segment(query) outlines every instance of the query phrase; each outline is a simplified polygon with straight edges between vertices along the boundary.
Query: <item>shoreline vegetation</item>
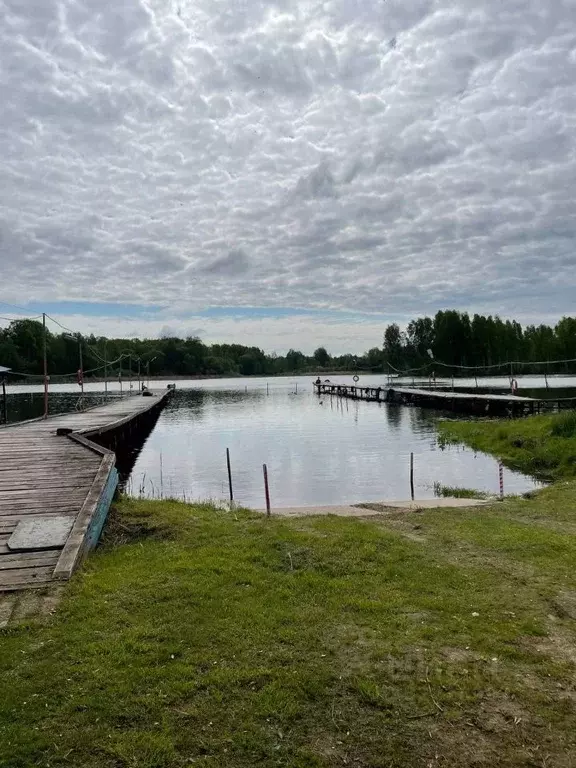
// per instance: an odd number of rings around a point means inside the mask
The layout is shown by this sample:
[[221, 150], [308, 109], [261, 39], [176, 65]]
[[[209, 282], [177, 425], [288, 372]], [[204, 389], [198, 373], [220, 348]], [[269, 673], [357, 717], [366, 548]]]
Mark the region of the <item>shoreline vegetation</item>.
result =
[[176, 336], [147, 339], [108, 338], [91, 334], [84, 336], [46, 315], [46, 332], [41, 321], [29, 319], [12, 320], [6, 328], [0, 328], [0, 364], [12, 370], [13, 374], [43, 377], [43, 347], [46, 351], [48, 372], [52, 379], [75, 377], [79, 368], [83, 369], [85, 377], [102, 373], [107, 365], [110, 379], [131, 371], [153, 376], [270, 376], [286, 374], [329, 374], [344, 370], [356, 373], [415, 373], [445, 377], [460, 373], [511, 376], [523, 373], [556, 374], [576, 373], [576, 318], [564, 317], [554, 326], [523, 326], [513, 320], [447, 310], [437, 312], [434, 317], [423, 317], [410, 321], [404, 330], [394, 323], [384, 327], [382, 343], [361, 354], [350, 353], [334, 355], [321, 345], [310, 355], [291, 348], [285, 354], [267, 353], [258, 347], [226, 343], [206, 344], [196, 336], [181, 338]]
[[496, 456], [508, 467], [533, 476], [545, 482], [574, 478], [576, 474], [576, 411], [526, 417], [519, 419], [495, 421], [491, 420], [441, 421], [438, 426], [440, 443], [465, 443], [473, 449]]
[[208, 505], [120, 498], [106, 526], [104, 541], [67, 586], [61, 604], [47, 623], [29, 621], [0, 629], [0, 673], [4, 684], [0, 704], [0, 767], [179, 768], [192, 764], [213, 768], [345, 768], [477, 768], [481, 766], [568, 766], [576, 764], [576, 540], [575, 415], [568, 413], [497, 422], [443, 422], [441, 436], [490, 452], [523, 471], [542, 470], [556, 482], [541, 491], [476, 508], [398, 511], [364, 519], [326, 517], [268, 518], [247, 510], [223, 511]]

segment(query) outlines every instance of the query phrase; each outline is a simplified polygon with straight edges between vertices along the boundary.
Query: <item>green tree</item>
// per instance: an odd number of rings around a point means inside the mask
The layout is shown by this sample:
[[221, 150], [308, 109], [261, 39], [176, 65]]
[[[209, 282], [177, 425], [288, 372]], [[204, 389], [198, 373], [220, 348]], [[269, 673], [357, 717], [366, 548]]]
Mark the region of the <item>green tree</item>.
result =
[[384, 361], [392, 366], [396, 368], [403, 365], [403, 347], [404, 339], [399, 326], [395, 323], [387, 326], [384, 333]]

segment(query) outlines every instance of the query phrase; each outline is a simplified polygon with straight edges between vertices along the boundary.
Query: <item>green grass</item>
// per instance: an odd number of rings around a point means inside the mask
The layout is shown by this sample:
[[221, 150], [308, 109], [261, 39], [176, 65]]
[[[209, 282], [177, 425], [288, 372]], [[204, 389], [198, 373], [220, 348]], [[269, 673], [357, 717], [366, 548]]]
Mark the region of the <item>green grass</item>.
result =
[[549, 481], [574, 477], [576, 473], [576, 412], [569, 411], [561, 413], [535, 416], [513, 420], [493, 421], [444, 421], [439, 425], [440, 439], [446, 442], [464, 442], [475, 449], [495, 455], [502, 459], [507, 466]]
[[450, 486], [444, 485], [438, 482], [434, 482], [434, 494], [438, 497], [478, 499], [486, 499], [489, 494], [473, 489], [456, 486]]
[[361, 520], [331, 517], [270, 519], [245, 511], [230, 513], [172, 502], [120, 501], [108, 527], [105, 541], [68, 586], [63, 603], [48, 625], [27, 624], [0, 630], [0, 767], [144, 768], [284, 766], [288, 768], [574, 765], [576, 761], [574, 650], [576, 627], [570, 601], [576, 593], [576, 538], [565, 534], [574, 519], [575, 484], [570, 483], [527, 501], [512, 500], [477, 510], [428, 510]]

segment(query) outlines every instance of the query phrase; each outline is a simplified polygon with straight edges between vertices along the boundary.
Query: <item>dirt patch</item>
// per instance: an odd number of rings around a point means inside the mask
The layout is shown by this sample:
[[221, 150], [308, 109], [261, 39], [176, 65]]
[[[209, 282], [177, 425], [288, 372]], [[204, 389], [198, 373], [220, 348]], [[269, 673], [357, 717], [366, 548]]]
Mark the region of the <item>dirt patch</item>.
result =
[[385, 520], [379, 521], [371, 520], [376, 524], [387, 529], [396, 532], [404, 538], [419, 543], [426, 543], [428, 539], [423, 532], [423, 527], [419, 524], [415, 524], [405, 519], [390, 517]]
[[560, 618], [567, 618], [576, 619], [576, 592], [562, 591], [555, 597], [551, 601], [553, 608]]
[[108, 516], [101, 540], [101, 545], [108, 547], [114, 547], [141, 541], [146, 539], [165, 540], [174, 538], [174, 533], [168, 525], [159, 523], [151, 518], [140, 518], [132, 520], [121, 516], [116, 509], [112, 508]]
[[564, 663], [568, 663], [576, 666], [576, 636], [566, 628], [558, 626], [553, 624], [549, 624], [547, 637], [537, 639], [533, 646], [537, 652], [544, 654], [556, 661]]
[[404, 508], [393, 506], [387, 506], [386, 504], [378, 503], [372, 503], [364, 503], [354, 504], [355, 507], [374, 511], [388, 515], [418, 511], [408, 507]]
[[440, 650], [442, 654], [449, 662], [456, 663], [463, 663], [476, 662], [485, 660], [483, 656], [478, 653], [466, 648], [445, 647]]
[[57, 586], [44, 589], [27, 590], [0, 596], [0, 628], [13, 626], [24, 623], [46, 623], [56, 611], [64, 592], [64, 586]]

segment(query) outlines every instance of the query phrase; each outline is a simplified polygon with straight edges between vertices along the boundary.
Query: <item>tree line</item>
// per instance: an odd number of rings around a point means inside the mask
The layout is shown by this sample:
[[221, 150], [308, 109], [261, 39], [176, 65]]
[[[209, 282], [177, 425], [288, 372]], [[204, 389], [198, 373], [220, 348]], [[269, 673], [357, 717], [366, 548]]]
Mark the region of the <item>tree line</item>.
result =
[[524, 363], [516, 368], [516, 372], [576, 372], [576, 363], [550, 364], [550, 361], [576, 360], [576, 318], [564, 317], [553, 327], [544, 324], [523, 326], [516, 321], [475, 314], [471, 318], [469, 313], [449, 310], [436, 312], [436, 316], [419, 318], [410, 322], [403, 332], [397, 324], [388, 325], [384, 333], [383, 362], [391, 368], [402, 370], [424, 367], [442, 372], [439, 362], [453, 371], [475, 368], [480, 372], [508, 373], [511, 363]]
[[[291, 348], [285, 355], [267, 354], [258, 347], [238, 344], [205, 344], [198, 338], [125, 339], [67, 333], [54, 333], [35, 320], [14, 320], [0, 332], [0, 366], [6, 366], [17, 374], [42, 376], [45, 343], [50, 378], [66, 375], [73, 377], [82, 366], [85, 378], [137, 374], [156, 376], [230, 376], [273, 375], [343, 371], [364, 373], [393, 372], [421, 368], [442, 374], [441, 363], [456, 373], [462, 367], [474, 367], [495, 373], [503, 372], [490, 367], [509, 365], [510, 361], [528, 363], [522, 370], [542, 372], [542, 367], [534, 364], [540, 361], [576, 359], [576, 318], [564, 317], [555, 326], [531, 325], [523, 328], [518, 322], [475, 314], [472, 318], [466, 313], [451, 310], [438, 312], [434, 317], [423, 317], [411, 321], [403, 331], [395, 322], [385, 327], [382, 347], [375, 347], [360, 355], [348, 354], [333, 356], [322, 346], [309, 356]], [[565, 363], [548, 368], [550, 372], [576, 372], [576, 363]]]

